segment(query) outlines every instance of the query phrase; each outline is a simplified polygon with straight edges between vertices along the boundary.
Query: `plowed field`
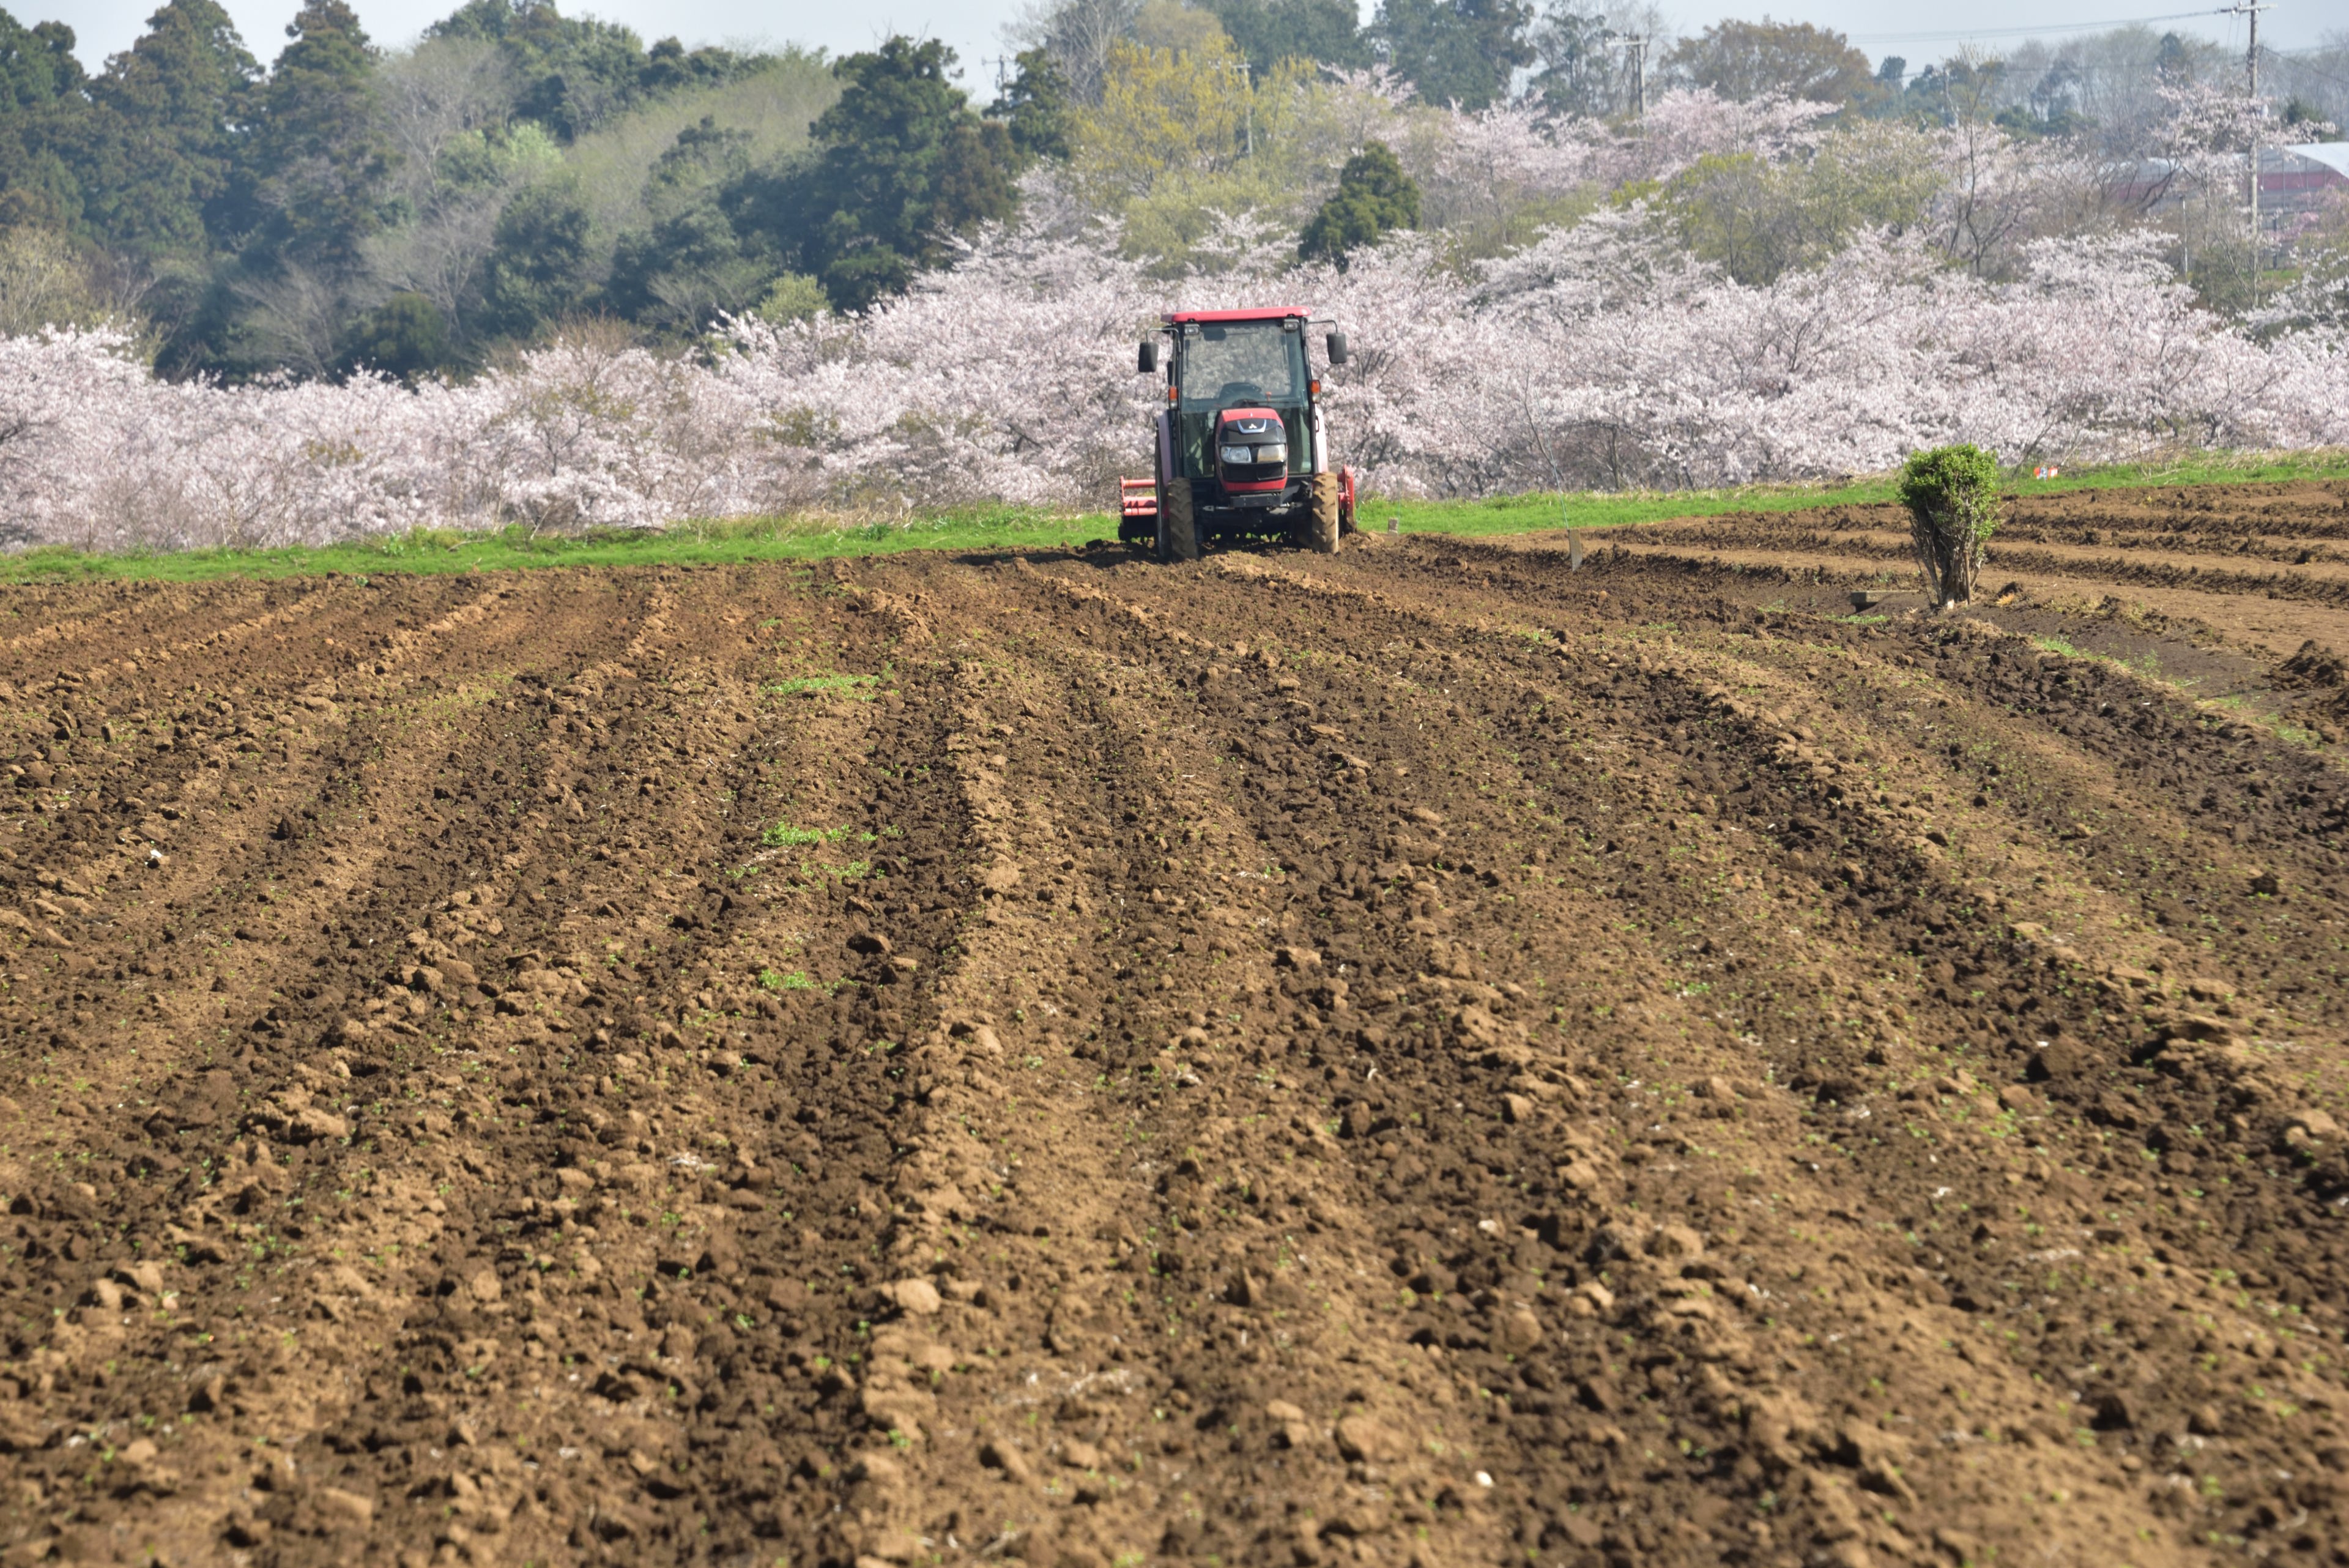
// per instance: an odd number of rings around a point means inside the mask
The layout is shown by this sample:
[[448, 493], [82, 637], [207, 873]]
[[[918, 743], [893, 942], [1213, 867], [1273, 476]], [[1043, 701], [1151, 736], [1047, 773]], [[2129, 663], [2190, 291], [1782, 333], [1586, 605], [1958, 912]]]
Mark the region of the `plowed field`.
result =
[[[2016, 587], [1989, 617], [1835, 619], [1889, 525], [1858, 514], [1641, 534], [1571, 570], [1563, 545], [1371, 538], [1332, 559], [1234, 553], [1169, 569], [1116, 549], [778, 566], [13, 590], [0, 631], [1, 802], [0, 1199], [0, 1560], [176, 1563], [1330, 1564], [2349, 1562], [2342, 860], [2349, 779], [2313, 731], [2239, 718], [2166, 678], [2194, 659], [2282, 706], [2338, 691], [2344, 530], [2340, 491], [2227, 495], [2172, 547], [2155, 495], [2016, 520], [1991, 575]], [[2038, 616], [2165, 654], [2162, 668], [2046, 651], [1995, 618]]]
[[[2127, 602], [2139, 621], [2147, 611], [2193, 622], [2207, 637], [2288, 656], [2312, 638], [2336, 647], [2349, 647], [2349, 483], [2307, 483], [2058, 493], [2011, 503], [1992, 544], [1983, 587], [2008, 600]], [[1889, 588], [1894, 607], [1921, 606], [1905, 511], [1886, 505], [1837, 507], [1794, 514], [1726, 515], [1607, 531], [1609, 543], [1693, 567], [1790, 584]]]

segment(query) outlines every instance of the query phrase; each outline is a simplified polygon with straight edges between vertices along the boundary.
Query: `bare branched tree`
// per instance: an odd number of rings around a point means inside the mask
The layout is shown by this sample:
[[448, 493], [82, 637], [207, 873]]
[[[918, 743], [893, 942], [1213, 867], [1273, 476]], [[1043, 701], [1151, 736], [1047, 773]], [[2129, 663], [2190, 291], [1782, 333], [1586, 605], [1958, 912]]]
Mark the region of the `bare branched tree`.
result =
[[299, 263], [285, 259], [271, 274], [240, 278], [233, 287], [247, 307], [243, 317], [265, 358], [303, 376], [314, 379], [329, 375], [336, 362], [339, 326], [345, 316], [345, 300], [335, 280]]
[[2297, 140], [2337, 140], [2343, 128], [2349, 128], [2349, 29], [2332, 29], [2322, 36], [2321, 43], [2312, 48], [2285, 51], [2262, 50], [2261, 75], [2263, 88], [2289, 112], [2297, 106], [2304, 125], [2310, 117], [2332, 123], [2337, 130], [2323, 136], [2297, 133], [2288, 128], [2285, 134]]
[[1068, 82], [1072, 99], [1090, 105], [1100, 101], [1112, 49], [1118, 41], [1132, 38], [1143, 0], [1031, 0], [1024, 16], [1006, 28], [1006, 40], [1019, 48], [1045, 47]]
[[367, 246], [365, 299], [371, 305], [396, 292], [414, 292], [429, 300], [447, 323], [459, 324], [475, 301], [481, 265], [493, 248], [496, 225], [506, 193], [501, 189], [470, 192], [470, 199], [440, 202], [417, 222], [376, 237]]
[[0, 337], [36, 335], [43, 327], [88, 324], [100, 312], [85, 271], [65, 241], [48, 231], [26, 227], [0, 230]]
[[458, 136], [503, 122], [512, 108], [514, 87], [505, 56], [492, 40], [466, 38], [432, 38], [384, 60], [379, 75], [379, 113], [398, 154], [395, 176], [413, 208], [420, 212], [430, 197], [440, 155]]

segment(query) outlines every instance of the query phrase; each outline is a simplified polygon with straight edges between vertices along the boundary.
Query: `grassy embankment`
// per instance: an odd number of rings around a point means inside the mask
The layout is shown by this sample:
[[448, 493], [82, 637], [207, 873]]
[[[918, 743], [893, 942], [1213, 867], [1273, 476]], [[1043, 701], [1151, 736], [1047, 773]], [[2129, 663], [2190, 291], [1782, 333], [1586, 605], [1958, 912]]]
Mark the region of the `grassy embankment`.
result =
[[[92, 554], [52, 546], [0, 558], [0, 583], [93, 580], [197, 581], [224, 577], [472, 572], [561, 566], [726, 564], [864, 556], [912, 549], [988, 552], [1058, 547], [1115, 537], [1116, 519], [1105, 513], [1060, 514], [1031, 508], [1000, 506], [957, 510], [909, 523], [862, 523], [823, 515], [678, 524], [666, 530], [539, 535], [518, 526], [480, 535], [434, 530], [316, 548], [206, 549], [168, 553]], [[1887, 502], [1894, 496], [1889, 473], [1835, 486], [1771, 484], [1714, 490], [1621, 493], [1537, 493], [1477, 501], [1429, 501], [1365, 496], [1360, 508], [1362, 527], [1379, 533], [1394, 518], [1403, 532], [1476, 536], [1640, 523], [1679, 517]], [[2296, 454], [2199, 455], [2176, 462], [2075, 470], [2053, 480], [2015, 479], [2009, 494], [2034, 495], [2083, 490], [2349, 477], [2349, 451]]]

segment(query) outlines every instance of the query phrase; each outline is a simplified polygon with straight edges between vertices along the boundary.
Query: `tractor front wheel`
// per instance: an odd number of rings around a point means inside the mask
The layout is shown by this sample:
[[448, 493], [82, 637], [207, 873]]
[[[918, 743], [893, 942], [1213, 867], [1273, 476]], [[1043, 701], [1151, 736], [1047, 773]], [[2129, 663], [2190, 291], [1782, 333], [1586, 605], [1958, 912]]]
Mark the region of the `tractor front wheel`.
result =
[[1339, 474], [1332, 471], [1312, 475], [1309, 514], [1305, 528], [1305, 545], [1315, 553], [1328, 555], [1338, 551], [1340, 528], [1340, 490]]
[[1198, 559], [1199, 550], [1192, 488], [1188, 480], [1177, 479], [1161, 487], [1157, 529], [1157, 556], [1162, 562], [1192, 561]]

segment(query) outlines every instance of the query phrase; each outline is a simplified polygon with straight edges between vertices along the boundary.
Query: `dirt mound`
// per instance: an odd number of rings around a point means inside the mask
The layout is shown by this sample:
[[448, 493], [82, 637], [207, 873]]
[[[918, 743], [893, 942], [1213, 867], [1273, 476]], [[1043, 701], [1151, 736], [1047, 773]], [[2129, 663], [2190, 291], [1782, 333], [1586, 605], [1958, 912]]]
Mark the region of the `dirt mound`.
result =
[[2345, 666], [2340, 655], [2313, 640], [2305, 642], [2296, 653], [2278, 666], [2279, 682], [2299, 687], [2314, 688], [2338, 688], [2349, 682], [2349, 666]]
[[[26, 593], [0, 659], [10, 742], [0, 1150], [10, 1561], [925, 1563], [1857, 1563], [2209, 1559], [2223, 1546], [2313, 1563], [2349, 1537], [2340, 1291], [2349, 1278], [2338, 957], [2348, 783], [2332, 757], [2106, 659], [2073, 658], [1973, 618], [1826, 616], [1854, 566], [1767, 579], [1659, 528], [1570, 568], [1562, 549], [1375, 538], [1332, 558], [1229, 553], [1170, 569], [1112, 548], [1019, 558]], [[2216, 660], [2235, 645], [2154, 618], [2131, 633]]]

